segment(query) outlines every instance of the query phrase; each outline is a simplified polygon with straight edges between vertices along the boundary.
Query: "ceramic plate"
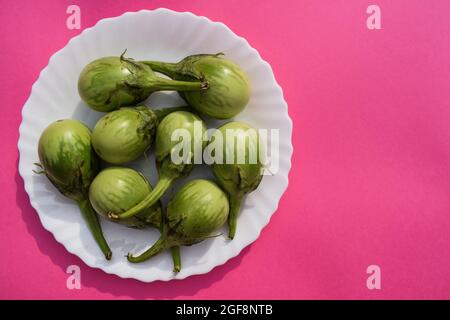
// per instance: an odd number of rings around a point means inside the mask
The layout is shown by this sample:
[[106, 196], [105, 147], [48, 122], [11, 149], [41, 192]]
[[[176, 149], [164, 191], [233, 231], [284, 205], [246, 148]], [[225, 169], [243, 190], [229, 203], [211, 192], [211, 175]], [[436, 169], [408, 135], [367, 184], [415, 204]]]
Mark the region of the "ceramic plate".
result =
[[[19, 142], [20, 162], [19, 169], [32, 205], [36, 210], [44, 227], [70, 252], [78, 256], [88, 265], [125, 278], [132, 278], [142, 281], [181, 279], [192, 275], [206, 273], [240, 253], [242, 249], [255, 241], [277, 207], [279, 201], [288, 184], [288, 175], [292, 150], [291, 139], [292, 125], [281, 89], [276, 82], [271, 68], [249, 44], [246, 40], [236, 35], [225, 25], [185, 12], [181, 13], [163, 9], [151, 11], [141, 11], [101, 20], [93, 27], [85, 30], [73, 39], [62, 49], [53, 55], [33, 86], [30, 97], [23, 108]], [[128, 252], [140, 253], [155, 241], [159, 234], [156, 230], [132, 230], [102, 219], [105, 236], [113, 252], [113, 260], [106, 261], [93, 240], [75, 204], [70, 200], [60, 195], [44, 176], [33, 174], [33, 162], [38, 162], [37, 147], [40, 134], [50, 123], [58, 119], [71, 118], [79, 119], [91, 128], [103, 114], [90, 110], [80, 99], [77, 90], [77, 80], [80, 72], [87, 63], [102, 56], [120, 55], [126, 48], [128, 56], [136, 59], [177, 61], [190, 54], [224, 52], [226, 57], [238, 63], [250, 76], [252, 87], [252, 96], [247, 108], [234, 119], [247, 122], [256, 128], [279, 129], [279, 169], [272, 175], [265, 175], [258, 189], [246, 197], [239, 219], [237, 235], [233, 241], [229, 241], [223, 236], [209, 239], [197, 245], [182, 248], [182, 271], [175, 275], [172, 271], [172, 261], [169, 253], [165, 252], [146, 262], [139, 264], [129, 264], [124, 257]], [[182, 105], [182, 101], [175, 92], [159, 92], [152, 95], [144, 104], [154, 107]], [[157, 178], [153, 158], [150, 152], [148, 159], [142, 158], [129, 165], [144, 173], [154, 186]], [[213, 178], [208, 167], [201, 165], [196, 167], [189, 179], [202, 177]], [[166, 202], [187, 179], [177, 183], [162, 200]], [[208, 127], [218, 126], [219, 121], [208, 121]]]

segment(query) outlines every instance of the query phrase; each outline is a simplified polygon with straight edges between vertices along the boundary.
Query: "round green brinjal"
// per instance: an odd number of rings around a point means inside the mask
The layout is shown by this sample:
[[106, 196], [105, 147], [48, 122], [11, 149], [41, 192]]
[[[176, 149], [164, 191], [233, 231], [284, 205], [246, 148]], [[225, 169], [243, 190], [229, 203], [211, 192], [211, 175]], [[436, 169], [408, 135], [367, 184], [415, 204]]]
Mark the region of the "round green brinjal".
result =
[[233, 239], [236, 232], [237, 222], [237, 218], [241, 205], [243, 199], [246, 194], [256, 189], [260, 183], [263, 175], [263, 165], [260, 139], [257, 131], [247, 124], [240, 122], [230, 122], [221, 126], [213, 135], [210, 143], [213, 143], [213, 138], [216, 134], [223, 139], [223, 158], [221, 163], [213, 163], [211, 166], [213, 173], [217, 179], [220, 186], [228, 193], [230, 202], [230, 214], [228, 219], [229, 229], [229, 238]]
[[[122, 212], [132, 207], [144, 199], [152, 190], [151, 186], [142, 174], [130, 168], [120, 167], [110, 167], [103, 170], [94, 178], [89, 189], [89, 199], [95, 211], [99, 214], [107, 218], [109, 212]], [[111, 220], [131, 228], [143, 229], [149, 227], [154, 227], [162, 231], [162, 206], [160, 200], [152, 206], [144, 210], [132, 217], [121, 220]], [[181, 265], [179, 249], [177, 246], [172, 249], [172, 256], [175, 271], [180, 269]]]
[[175, 271], [179, 271], [181, 264], [178, 250], [178, 246], [187, 246], [195, 244], [211, 237], [213, 232], [222, 226], [226, 221], [229, 211], [229, 204], [227, 195], [214, 183], [208, 180], [198, 179], [189, 182], [182, 187], [169, 202], [167, 208], [167, 212], [164, 221], [164, 229], [162, 234], [158, 241], [150, 248], [139, 256], [128, 255], [128, 262], [137, 263], [145, 261], [156, 255], [166, 249], [172, 248], [172, 256], [178, 258]]
[[182, 97], [191, 106], [199, 112], [207, 116], [219, 119], [228, 119], [234, 117], [243, 110], [249, 101], [251, 91], [249, 78], [243, 70], [235, 63], [222, 57], [222, 54], [199, 54], [189, 56], [177, 63], [170, 63], [155, 61], [144, 61], [142, 62], [151, 67], [154, 71], [162, 73], [176, 80], [183, 81], [199, 81], [208, 83], [208, 89], [203, 91], [179, 92]]
[[106, 57], [95, 60], [84, 67], [79, 77], [78, 84], [79, 95], [88, 106], [97, 111], [108, 112], [122, 107], [135, 105], [148, 98], [150, 94], [156, 91], [167, 90], [184, 91], [208, 89], [207, 82], [195, 81], [186, 82], [167, 79], [157, 76], [148, 65], [126, 58], [123, 55], [119, 57]]
[[112, 164], [123, 164], [134, 160], [146, 152], [153, 142], [155, 135], [157, 126], [164, 117], [174, 111], [186, 110], [188, 107], [178, 107], [154, 110], [144, 106], [139, 106], [134, 108], [122, 108], [104, 115], [97, 123], [94, 128], [92, 134], [92, 143], [95, 151], [102, 159]]
[[[94, 178], [89, 189], [89, 199], [95, 211], [99, 214], [107, 218], [109, 212], [123, 212], [134, 206], [140, 202], [151, 193], [152, 189], [146, 178], [140, 173], [130, 168], [120, 167], [110, 167], [103, 170]], [[161, 218], [162, 214], [161, 203], [158, 201], [152, 206], [143, 210], [134, 216], [126, 219], [112, 221], [134, 228], [142, 229], [151, 226], [161, 228]]]
[[40, 164], [38, 164], [51, 182], [64, 196], [76, 201], [94, 238], [105, 256], [105, 258], [109, 260], [112, 254], [110, 249], [103, 235], [100, 223], [96, 214], [89, 203], [88, 196], [89, 187], [91, 183], [98, 171], [98, 159], [91, 145], [91, 132], [85, 125], [78, 121], [74, 120], [59, 120], [48, 126], [41, 135], [39, 140], [38, 149]]

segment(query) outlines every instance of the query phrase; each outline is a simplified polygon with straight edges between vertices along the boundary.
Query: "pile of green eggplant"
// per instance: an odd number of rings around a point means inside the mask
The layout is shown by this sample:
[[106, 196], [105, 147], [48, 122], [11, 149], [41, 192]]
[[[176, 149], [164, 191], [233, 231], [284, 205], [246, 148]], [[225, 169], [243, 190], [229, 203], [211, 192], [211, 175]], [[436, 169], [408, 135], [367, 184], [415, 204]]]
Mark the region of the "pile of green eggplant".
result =
[[[44, 174], [60, 193], [76, 202], [92, 235], [106, 259], [111, 260], [112, 252], [103, 234], [99, 217], [133, 228], [141, 229], [149, 227], [158, 229], [161, 237], [144, 252], [139, 255], [127, 254], [129, 263], [139, 263], [147, 260], [167, 249], [171, 250], [175, 273], [181, 270], [180, 247], [193, 245], [217, 235], [217, 230], [228, 223], [228, 237], [231, 241], [237, 233], [237, 217], [246, 195], [257, 188], [263, 176], [263, 161], [259, 158], [255, 161], [236, 161], [236, 156], [242, 148], [258, 148], [260, 136], [249, 133], [252, 128], [249, 124], [229, 120], [216, 129], [224, 138], [220, 149], [228, 161], [208, 164], [216, 180], [197, 179], [186, 182], [164, 207], [160, 199], [176, 182], [188, 176], [197, 164], [194, 160], [194, 153], [188, 154], [181, 163], [173, 160], [177, 140], [172, 138], [179, 128], [194, 136], [196, 127], [205, 138], [207, 129], [204, 118], [231, 119], [242, 111], [249, 102], [251, 90], [248, 76], [239, 66], [220, 53], [191, 55], [176, 63], [153, 61], [138, 61], [124, 56], [104, 57], [91, 62], [81, 71], [78, 82], [79, 95], [86, 105], [94, 110], [105, 113], [91, 130], [78, 120], [70, 119], [59, 120], [49, 125], [41, 134], [38, 145], [39, 173]], [[176, 90], [185, 102], [184, 106], [175, 106], [163, 109], [153, 109], [142, 104], [154, 91]], [[126, 165], [145, 154], [152, 148], [154, 153], [159, 181], [152, 187], [143, 174]], [[247, 143], [239, 144], [225, 134], [229, 130], [236, 130]], [[214, 143], [215, 133], [200, 142], [202, 150]]]

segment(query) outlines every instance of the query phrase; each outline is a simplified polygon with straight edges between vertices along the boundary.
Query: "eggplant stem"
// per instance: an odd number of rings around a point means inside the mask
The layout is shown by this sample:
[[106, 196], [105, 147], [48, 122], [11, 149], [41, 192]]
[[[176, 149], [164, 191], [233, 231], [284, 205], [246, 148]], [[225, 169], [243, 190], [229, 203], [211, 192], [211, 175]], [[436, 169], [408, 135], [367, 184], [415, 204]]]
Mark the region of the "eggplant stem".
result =
[[161, 73], [171, 78], [174, 78], [178, 73], [178, 69], [177, 71], [178, 64], [176, 63], [171, 63], [155, 61], [140, 61], [150, 67], [153, 71]]
[[[139, 61], [142, 63], [150, 67], [153, 71], [158, 72], [167, 76], [173, 79], [180, 73], [177, 67], [179, 67], [177, 63], [171, 63], [156, 61]], [[180, 86], [184, 83], [194, 83], [198, 85], [200, 84], [200, 88], [189, 89], [190, 86], [182, 85], [186, 88], [179, 88], [173, 87], [165, 89], [159, 89], [162, 90], [169, 90], [184, 91], [207, 90], [209, 87], [209, 81], [204, 81], [200, 82], [198, 81], [177, 81], [180, 85]], [[177, 80], [172, 80], [165, 79], [157, 76], [157, 79], [166, 81], [167, 85], [170, 85], [172, 84], [175, 85], [174, 81]]]
[[110, 248], [104, 237], [100, 223], [97, 215], [94, 211], [88, 199], [85, 199], [78, 201], [78, 205], [83, 216], [89, 228], [89, 229], [97, 244], [105, 256], [106, 260], [110, 260], [112, 256], [112, 253]]
[[107, 214], [109, 218], [115, 220], [128, 218], [132, 217], [140, 212], [145, 209], [149, 208], [159, 200], [171, 185], [174, 179], [170, 178], [161, 177], [155, 187], [150, 194], [139, 203], [133, 207], [122, 213], [115, 213], [111, 212]]
[[134, 256], [130, 253], [128, 253], [127, 258], [128, 261], [132, 263], [138, 263], [143, 262], [149, 259], [158, 254], [171, 245], [168, 242], [168, 238], [166, 235], [162, 235], [151, 247], [141, 254], [137, 256]]
[[230, 196], [230, 211], [228, 219], [229, 231], [228, 237], [231, 241], [235, 237], [237, 226], [237, 218], [240, 211], [241, 204], [242, 200], [242, 196], [239, 195], [235, 196]]
[[196, 81], [182, 81], [167, 79], [160, 77], [156, 77], [155, 81], [152, 85], [153, 90], [158, 91], [163, 90], [186, 91], [194, 91], [205, 90], [209, 88], [209, 83], [205, 81], [204, 82]]
[[175, 246], [171, 248], [171, 252], [173, 263], [173, 272], [176, 273], [180, 272], [181, 268], [181, 261], [180, 248], [179, 246]]

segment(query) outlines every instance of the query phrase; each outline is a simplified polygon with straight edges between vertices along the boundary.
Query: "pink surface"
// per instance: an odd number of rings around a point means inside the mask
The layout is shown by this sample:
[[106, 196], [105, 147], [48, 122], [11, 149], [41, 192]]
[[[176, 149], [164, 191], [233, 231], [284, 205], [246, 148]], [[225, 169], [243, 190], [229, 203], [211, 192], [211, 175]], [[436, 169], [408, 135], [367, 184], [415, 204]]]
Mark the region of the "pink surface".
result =
[[[2, 0], [0, 14], [2, 48], [0, 52], [2, 155], [0, 162], [2, 221], [0, 229], [0, 298], [186, 298], [190, 299], [239, 298], [272, 299], [339, 298], [450, 298], [450, 0], [352, 1], [348, 0], [274, 1], [249, 0], [243, 1], [46, 1]], [[289, 187], [282, 199], [277, 212], [259, 239], [238, 257], [207, 274], [173, 282], [145, 284], [132, 280], [124, 280], [87, 267], [81, 260], [65, 251], [40, 224], [36, 213], [30, 205], [17, 169], [18, 157], [17, 144], [21, 110], [41, 69], [47, 65], [49, 57], [80, 31], [65, 28], [67, 5], [74, 3], [82, 8], [82, 28], [93, 26], [99, 19], [145, 8], [167, 7], [179, 11], [190, 11], [227, 24], [233, 31], [247, 39], [272, 66], [276, 77], [283, 89], [294, 125], [293, 139], [294, 153]], [[382, 30], [369, 31], [366, 27], [366, 7], [372, 3], [380, 5], [382, 14]], [[372, 264], [380, 265], [382, 274], [382, 290], [368, 290], [366, 286], [366, 267]], [[66, 267], [72, 264], [81, 265], [82, 290], [66, 289]]]

